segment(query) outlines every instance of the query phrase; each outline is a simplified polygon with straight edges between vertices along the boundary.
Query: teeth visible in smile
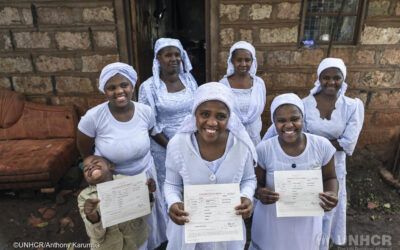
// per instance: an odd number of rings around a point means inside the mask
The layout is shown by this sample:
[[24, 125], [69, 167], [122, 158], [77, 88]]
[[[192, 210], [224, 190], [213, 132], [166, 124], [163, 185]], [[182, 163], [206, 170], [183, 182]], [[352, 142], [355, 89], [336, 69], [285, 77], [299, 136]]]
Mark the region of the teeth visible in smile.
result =
[[208, 129], [206, 129], [206, 132], [209, 133], [213, 134], [216, 133], [216, 130]]
[[115, 99], [119, 100], [124, 100], [125, 98], [125, 96], [120, 96]]
[[289, 134], [294, 134], [296, 132], [292, 131], [284, 131], [284, 133]]

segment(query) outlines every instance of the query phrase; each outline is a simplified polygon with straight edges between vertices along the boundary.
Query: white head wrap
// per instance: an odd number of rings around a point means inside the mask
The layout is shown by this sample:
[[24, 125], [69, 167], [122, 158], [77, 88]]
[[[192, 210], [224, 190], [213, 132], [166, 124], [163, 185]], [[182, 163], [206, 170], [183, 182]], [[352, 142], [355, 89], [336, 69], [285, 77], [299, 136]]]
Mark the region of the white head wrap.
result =
[[342, 59], [338, 58], [325, 58], [320, 63], [317, 71], [318, 77], [317, 81], [315, 82], [315, 86], [312, 90], [311, 88], [310, 94], [314, 95], [320, 92], [321, 90], [321, 84], [319, 80], [320, 79], [320, 75], [325, 69], [332, 68], [338, 68], [341, 72], [343, 76], [343, 81], [341, 89], [338, 91], [338, 95], [344, 95], [346, 91], [347, 87], [347, 84], [345, 83], [346, 75], [346, 67]]
[[255, 49], [250, 43], [243, 41], [238, 41], [240, 42], [236, 42], [230, 49], [230, 54], [227, 63], [228, 64], [227, 71], [226, 75], [223, 77], [228, 77], [234, 74], [234, 66], [231, 61], [233, 52], [238, 49], [243, 49], [247, 50], [251, 53], [253, 61], [251, 67], [249, 71], [249, 73], [253, 78], [256, 74], [257, 68], [257, 62]]
[[274, 114], [276, 110], [278, 107], [286, 104], [290, 104], [294, 105], [299, 108], [303, 116], [304, 116], [304, 105], [302, 101], [296, 94], [292, 93], [286, 93], [288, 94], [283, 94], [276, 97], [274, 99], [271, 105], [271, 120], [273, 124], [274, 122]]
[[179, 74], [182, 77], [187, 79], [188, 80], [192, 80], [193, 76], [190, 73], [191, 69], [192, 71], [192, 66], [187, 53], [183, 48], [182, 44], [181, 43], [178, 39], [166, 38], [161, 38], [156, 41], [154, 51], [153, 68], [152, 66], [153, 77], [156, 88], [160, 88], [160, 64], [157, 58], [157, 56], [160, 50], [166, 47], [172, 46], [177, 48], [180, 50], [181, 56], [181, 61], [180, 65]]
[[177, 133], [193, 133], [197, 131], [195, 113], [199, 105], [205, 102], [215, 100], [223, 102], [228, 108], [230, 113], [229, 122], [228, 120], [227, 128], [232, 134], [247, 145], [252, 155], [255, 162], [257, 162], [257, 154], [254, 145], [249, 136], [245, 128], [238, 117], [237, 117], [233, 111], [234, 109], [234, 97], [232, 92], [230, 88], [226, 87], [224, 84], [216, 82], [212, 82], [201, 85], [198, 89], [195, 94], [193, 107], [192, 110], [192, 114], [186, 117]]
[[133, 67], [127, 64], [119, 62], [117, 62], [109, 64], [102, 69], [99, 80], [99, 90], [104, 93], [105, 93], [104, 88], [106, 84], [109, 79], [117, 74], [120, 74], [127, 78], [131, 83], [132, 84], [132, 88], [134, 88], [137, 80], [137, 74]]
[[277, 108], [282, 105], [286, 104], [290, 104], [294, 105], [299, 108], [299, 109], [302, 113], [304, 120], [304, 105], [301, 99], [295, 94], [291, 93], [286, 93], [288, 94], [283, 94], [276, 97], [274, 99], [271, 105], [271, 118], [272, 124], [267, 131], [262, 140], [263, 141], [275, 136], [278, 135], [276, 128], [274, 124], [274, 114]]

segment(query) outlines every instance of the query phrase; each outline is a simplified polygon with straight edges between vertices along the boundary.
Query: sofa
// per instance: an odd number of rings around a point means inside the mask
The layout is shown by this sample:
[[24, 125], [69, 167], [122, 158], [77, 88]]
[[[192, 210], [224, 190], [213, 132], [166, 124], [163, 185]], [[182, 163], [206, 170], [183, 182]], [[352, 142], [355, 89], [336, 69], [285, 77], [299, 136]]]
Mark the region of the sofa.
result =
[[77, 160], [79, 154], [76, 145], [76, 133], [78, 118], [76, 111], [73, 106], [51, 106], [43, 104], [32, 103], [26, 100], [23, 94], [4, 89], [0, 89], [0, 190], [9, 189], [54, 189], [60, 179], [66, 172]]

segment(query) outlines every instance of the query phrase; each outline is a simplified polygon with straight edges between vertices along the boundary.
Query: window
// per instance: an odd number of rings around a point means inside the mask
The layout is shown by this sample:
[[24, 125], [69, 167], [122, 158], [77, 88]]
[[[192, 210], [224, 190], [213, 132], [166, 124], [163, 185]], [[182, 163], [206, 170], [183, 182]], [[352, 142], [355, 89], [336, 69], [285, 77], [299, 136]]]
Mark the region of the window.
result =
[[[328, 44], [333, 33], [333, 44], [356, 44], [358, 37], [358, 33], [361, 25], [362, 17], [365, 8], [366, 0], [303, 0], [302, 14], [299, 41], [302, 45], [307, 43], [303, 41], [313, 41], [314, 44]], [[344, 2], [342, 11], [342, 2]]]

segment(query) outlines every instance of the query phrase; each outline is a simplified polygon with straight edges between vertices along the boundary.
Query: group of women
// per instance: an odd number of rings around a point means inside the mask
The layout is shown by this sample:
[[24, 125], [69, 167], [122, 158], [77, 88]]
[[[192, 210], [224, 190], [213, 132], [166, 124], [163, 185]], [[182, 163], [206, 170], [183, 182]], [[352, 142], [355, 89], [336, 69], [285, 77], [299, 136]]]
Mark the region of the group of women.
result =
[[[101, 155], [116, 164], [115, 170], [116, 174], [133, 175], [144, 172], [150, 177], [157, 179], [156, 201], [151, 214], [145, 219], [152, 229], [146, 245], [146, 249], [155, 249], [163, 242], [168, 241], [167, 249], [244, 249], [246, 239], [244, 230], [244, 241], [216, 242], [185, 244], [183, 225], [189, 221], [190, 215], [184, 210], [183, 189], [185, 185], [240, 183], [241, 202], [234, 210], [245, 219], [251, 217], [254, 209], [250, 249], [328, 249], [330, 239], [337, 244], [343, 244], [345, 239], [345, 211], [346, 207], [345, 168], [345, 155], [352, 155], [363, 121], [363, 106], [360, 100], [346, 97], [346, 68], [341, 59], [329, 58], [323, 60], [318, 69], [318, 78], [309, 96], [301, 100], [296, 94], [284, 94], [275, 98], [271, 105], [271, 119], [273, 123], [262, 141], [260, 135], [262, 125], [261, 116], [266, 104], [266, 91], [264, 81], [257, 76], [257, 63], [255, 48], [249, 43], [242, 41], [235, 43], [230, 50], [226, 75], [218, 82], [205, 83], [199, 87], [190, 72], [192, 67], [188, 56], [178, 39], [162, 38], [156, 41], [154, 52], [153, 75], [140, 85], [138, 102], [131, 101], [137, 76], [132, 66], [121, 63], [112, 63], [102, 70], [99, 81], [99, 88], [106, 96], [108, 101], [89, 110], [82, 118], [78, 126], [77, 144], [82, 156]], [[304, 217], [276, 218], [275, 203], [280, 197], [274, 190], [274, 171], [321, 169], [324, 185], [324, 192], [320, 194], [321, 206], [326, 212], [324, 217]]]

